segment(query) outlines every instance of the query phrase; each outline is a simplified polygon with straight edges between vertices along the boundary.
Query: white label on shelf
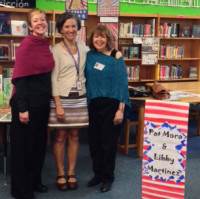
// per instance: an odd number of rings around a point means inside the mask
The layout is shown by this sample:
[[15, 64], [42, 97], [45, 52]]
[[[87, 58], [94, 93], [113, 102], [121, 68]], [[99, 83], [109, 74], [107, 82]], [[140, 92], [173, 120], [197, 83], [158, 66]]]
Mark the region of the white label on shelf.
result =
[[107, 22], [118, 22], [118, 17], [100, 17], [100, 23]]

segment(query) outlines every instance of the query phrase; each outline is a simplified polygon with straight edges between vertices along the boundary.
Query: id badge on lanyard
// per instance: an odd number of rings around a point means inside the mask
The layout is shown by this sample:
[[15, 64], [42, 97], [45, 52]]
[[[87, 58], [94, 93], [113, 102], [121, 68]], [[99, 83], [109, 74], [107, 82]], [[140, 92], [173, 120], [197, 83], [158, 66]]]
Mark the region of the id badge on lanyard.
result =
[[[80, 60], [80, 54], [77, 44], [75, 44], [78, 54], [78, 61], [77, 63], [74, 57], [68, 47], [64, 40], [63, 39], [63, 43], [66, 48], [68, 52], [72, 58], [74, 62], [77, 72], [77, 76], [79, 79], [79, 74]], [[78, 79], [77, 83], [76, 84], [77, 90], [80, 91], [82, 90], [82, 82]]]
[[82, 90], [82, 83], [79, 79], [76, 84], [77, 90], [80, 91]]

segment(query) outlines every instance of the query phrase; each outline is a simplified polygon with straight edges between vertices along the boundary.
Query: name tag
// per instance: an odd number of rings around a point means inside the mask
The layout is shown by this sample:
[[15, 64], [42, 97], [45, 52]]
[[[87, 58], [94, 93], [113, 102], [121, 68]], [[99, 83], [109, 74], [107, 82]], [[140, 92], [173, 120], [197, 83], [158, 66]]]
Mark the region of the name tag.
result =
[[102, 70], [104, 70], [102, 69], [106, 66], [98, 62], [94, 65], [94, 68], [101, 71]]
[[76, 87], [77, 85], [77, 90], [80, 91], [82, 90], [82, 82], [81, 81], [77, 81]]

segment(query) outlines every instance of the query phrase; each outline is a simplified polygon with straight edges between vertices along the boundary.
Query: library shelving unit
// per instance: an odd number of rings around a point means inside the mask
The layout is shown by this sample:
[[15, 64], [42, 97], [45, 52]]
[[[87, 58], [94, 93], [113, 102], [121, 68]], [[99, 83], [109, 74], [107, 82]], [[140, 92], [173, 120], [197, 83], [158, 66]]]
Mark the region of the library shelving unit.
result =
[[[200, 79], [199, 69], [200, 67], [200, 38], [192, 38], [192, 26], [195, 25], [200, 25], [200, 17], [196, 16], [187, 16], [159, 15], [159, 23], [170, 23], [170, 24], [174, 23], [179, 25], [179, 31], [177, 37], [173, 38], [165, 38], [161, 37], [160, 40], [160, 45], [171, 45], [176, 46], [180, 45], [183, 46], [183, 56], [182, 58], [174, 59], [167, 59], [159, 58], [158, 63], [161, 65], [170, 65], [174, 64], [181, 65], [182, 67], [182, 78], [178, 79], [170, 80], [171, 81], [199, 81]], [[196, 66], [198, 70], [197, 73], [197, 78], [189, 78], [189, 71], [191, 66]], [[190, 33], [189, 37], [182, 37], [182, 31], [184, 26], [186, 26], [190, 27]], [[164, 81], [170, 81], [168, 80], [161, 80]]]
[[[157, 14], [120, 14], [119, 23], [127, 23], [131, 22], [134, 24], [144, 24], [149, 23], [150, 18], [155, 20], [154, 25], [154, 36], [160, 39], [160, 45], [179, 46], [183, 47], [183, 58], [160, 58], [158, 54], [158, 65], [146, 65], [141, 65], [141, 55], [139, 59], [131, 59], [125, 58], [126, 66], [132, 66], [139, 65], [140, 69], [139, 76], [139, 80], [130, 80], [129, 83], [135, 85], [142, 84], [148, 82], [161, 81], [159, 82], [165, 81], [169, 81], [167, 82], [174, 81], [200, 81], [200, 74], [199, 70], [200, 66], [200, 38], [192, 38], [192, 25], [200, 25], [200, 17], [192, 16], [163, 15]], [[161, 79], [157, 76], [156, 69], [159, 64], [159, 66], [164, 65], [170, 66], [171, 65], [181, 65], [182, 69], [182, 77], [175, 79]], [[174, 23], [179, 25], [179, 31], [177, 37], [171, 38], [161, 37], [159, 34], [159, 28], [161, 23], [173, 24]], [[198, 70], [196, 78], [189, 78], [189, 71], [191, 66], [196, 66]], [[119, 49], [127, 45], [122, 42], [124, 40], [128, 40], [132, 41], [132, 37], [124, 36], [125, 37], [119, 36]], [[184, 26], [190, 26], [190, 36], [186, 38], [187, 37], [182, 37], [182, 30]], [[133, 45], [130, 41], [128, 45]]]
[[[6, 12], [10, 13], [10, 19], [13, 20], [27, 21], [27, 13], [28, 13], [30, 9], [11, 8], [10, 8], [0, 8], [0, 12]], [[0, 34], [0, 44], [10, 44], [10, 43], [12, 39], [13, 43], [20, 43], [25, 37], [26, 36], [22, 36], [7, 34]], [[10, 59], [8, 60], [0, 60], [0, 64], [2, 67], [11, 68], [13, 67], [14, 63], [14, 61]], [[51, 10], [44, 10], [46, 14], [47, 20], [48, 21], [53, 21], [53, 11]], [[47, 36], [51, 45], [53, 45], [53, 37], [51, 36]]]
[[[139, 58], [134, 58], [128, 59], [130, 58], [125, 58], [124, 60], [127, 66], [127, 67], [132, 66], [139, 66], [139, 75], [138, 79], [140, 80], [129, 80], [129, 83], [134, 85], [134, 84], [138, 83], [140, 84], [146, 82], [153, 82], [155, 79], [155, 65], [141, 65], [141, 46], [139, 47], [140, 51], [139, 54]], [[149, 21], [154, 20], [155, 24], [154, 25], [154, 36], [157, 36], [158, 34], [158, 14], [120, 14], [119, 21], [119, 23], [128, 23], [132, 22], [132, 24], [137, 25], [143, 25], [149, 23]], [[132, 46], [133, 44], [133, 38], [125, 35], [126, 36], [120, 36], [119, 34], [119, 49], [121, 50], [123, 46], [123, 45], [127, 45]], [[122, 44], [124, 43], [128, 43], [130, 44]], [[128, 41], [126, 42], [126, 40], [130, 40]]]
[[[200, 81], [200, 38], [192, 38], [191, 36], [186, 38], [181, 35], [183, 26], [190, 26], [191, 31], [192, 33], [192, 25], [200, 25], [200, 17], [194, 16], [181, 16], [171, 15], [149, 14], [125, 14], [121, 13], [119, 17], [119, 23], [127, 23], [131, 22], [134, 24], [147, 24], [153, 20], [154, 22], [154, 36], [160, 39], [160, 45], [183, 46], [183, 58], [171, 58], [167, 59], [158, 57], [158, 65], [171, 65], [176, 64], [182, 66], [182, 78], [178, 79], [170, 79], [164, 80], [158, 79], [156, 71], [157, 65], [142, 65], [141, 56], [138, 58], [126, 58], [124, 59], [127, 66], [139, 66], [139, 76], [138, 80], [131, 80], [130, 83], [132, 85], [142, 85], [148, 82], [161, 81], [186, 81]], [[159, 28], [161, 23], [165, 23], [170, 24], [175, 23], [179, 25], [179, 32], [177, 37], [172, 38], [168, 38], [160, 37], [159, 32]], [[11, 20], [19, 20], [26, 21], [27, 14], [30, 9], [8, 8], [0, 8], [0, 12], [9, 12], [10, 14]], [[84, 26], [86, 26], [87, 34], [87, 40], [91, 30], [98, 23], [100, 22], [100, 18], [97, 16], [96, 12], [88, 12], [88, 20], [84, 21]], [[0, 44], [9, 44], [12, 39], [14, 42], [19, 43], [25, 36], [5, 35], [0, 34]], [[57, 18], [63, 11], [48, 10], [44, 10], [47, 16], [47, 21], [53, 21], [54, 25]], [[133, 38], [126, 36], [119, 36], [119, 50], [125, 45], [132, 45]], [[55, 29], [54, 30], [52, 36], [47, 36], [51, 45], [53, 45], [58, 42], [61, 41], [62, 37], [56, 34]], [[198, 69], [197, 78], [189, 78], [189, 70], [191, 66], [197, 66]], [[13, 67], [14, 61], [10, 60], [0, 60], [0, 65], [7, 68]], [[129, 44], [124, 44], [127, 40]], [[140, 49], [140, 56], [141, 54], [141, 47]]]

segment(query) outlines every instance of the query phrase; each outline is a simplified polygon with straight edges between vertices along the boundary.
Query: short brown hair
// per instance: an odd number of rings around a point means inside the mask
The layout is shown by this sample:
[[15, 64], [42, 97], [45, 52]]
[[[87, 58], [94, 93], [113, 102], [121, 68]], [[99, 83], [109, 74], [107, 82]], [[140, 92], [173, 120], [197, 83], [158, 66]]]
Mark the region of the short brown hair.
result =
[[95, 33], [98, 33], [99, 35], [103, 35], [107, 37], [107, 46], [106, 46], [108, 50], [112, 50], [114, 46], [114, 38], [111, 32], [107, 27], [108, 26], [102, 25], [98, 25], [92, 30], [89, 40], [89, 45], [90, 49], [95, 50], [97, 49], [94, 46], [93, 41], [93, 37]]
[[27, 21], [29, 26], [31, 26], [31, 21], [32, 17], [36, 14], [39, 14], [40, 13], [44, 15], [44, 16], [46, 20], [46, 15], [44, 11], [39, 9], [33, 9], [28, 12]]
[[59, 33], [61, 33], [61, 30], [63, 26], [66, 21], [66, 20], [70, 19], [74, 19], [75, 20], [77, 25], [77, 29], [80, 30], [81, 28], [81, 22], [78, 16], [73, 13], [65, 13], [67, 12], [64, 13], [60, 15], [59, 16], [56, 22], [56, 27]]

